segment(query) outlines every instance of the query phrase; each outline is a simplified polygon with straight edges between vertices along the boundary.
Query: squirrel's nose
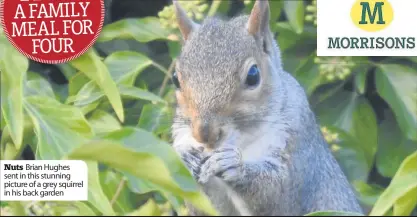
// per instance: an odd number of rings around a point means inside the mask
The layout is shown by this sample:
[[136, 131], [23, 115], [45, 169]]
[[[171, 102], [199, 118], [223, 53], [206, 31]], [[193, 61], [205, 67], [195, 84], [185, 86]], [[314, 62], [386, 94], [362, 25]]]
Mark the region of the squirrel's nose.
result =
[[196, 121], [198, 122], [194, 124], [193, 129], [193, 135], [195, 139], [199, 142], [210, 146], [218, 140], [220, 134], [220, 130], [218, 130], [218, 128], [213, 126], [213, 123], [211, 123], [203, 121]]

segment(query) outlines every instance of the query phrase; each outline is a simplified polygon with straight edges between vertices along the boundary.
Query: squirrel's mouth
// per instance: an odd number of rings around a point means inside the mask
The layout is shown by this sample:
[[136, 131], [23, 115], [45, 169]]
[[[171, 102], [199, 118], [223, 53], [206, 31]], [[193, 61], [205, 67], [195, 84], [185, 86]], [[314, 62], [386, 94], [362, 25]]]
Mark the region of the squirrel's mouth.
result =
[[207, 143], [203, 143], [204, 148], [204, 152], [211, 152], [215, 150], [226, 143], [227, 141], [227, 143], [231, 142], [234, 143], [236, 139], [234, 138], [237, 133], [238, 133], [236, 129], [224, 130], [226, 129], [220, 129], [216, 140], [215, 142]]

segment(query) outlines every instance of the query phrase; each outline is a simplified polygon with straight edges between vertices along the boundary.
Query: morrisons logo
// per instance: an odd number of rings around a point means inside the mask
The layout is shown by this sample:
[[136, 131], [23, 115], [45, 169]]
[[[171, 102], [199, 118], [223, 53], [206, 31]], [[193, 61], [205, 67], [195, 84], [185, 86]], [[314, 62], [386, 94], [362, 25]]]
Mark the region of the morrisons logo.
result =
[[387, 28], [392, 22], [394, 18], [394, 12], [391, 4], [386, 0], [358, 0], [353, 6], [351, 10], [351, 18], [353, 23], [359, 28], [365, 31], [370, 32], [375, 32], [380, 31]]
[[328, 49], [386, 49], [384, 48], [393, 49], [414, 49], [416, 46], [416, 39], [413, 37], [355, 37], [329, 37], [328, 44]]
[[[392, 5], [386, 0], [357, 0], [352, 8], [350, 16], [352, 21], [355, 26], [362, 30], [370, 33], [383, 31], [383, 30], [388, 28], [394, 19], [394, 13]], [[416, 46], [416, 41], [415, 37], [342, 37], [328, 37], [328, 48], [331, 49], [414, 49]]]
[[359, 24], [362, 25], [368, 24], [368, 21], [365, 19], [368, 17], [370, 21], [371, 24], [374, 24], [375, 19], [378, 14], [378, 18], [379, 18], [377, 22], [378, 25], [382, 25], [386, 24], [386, 23], [383, 18], [383, 14], [382, 7], [384, 4], [384, 2], [377, 2], [375, 3], [373, 12], [371, 15], [371, 11], [369, 2], [360, 2], [361, 7], [362, 5], [362, 9], [361, 22], [360, 20]]

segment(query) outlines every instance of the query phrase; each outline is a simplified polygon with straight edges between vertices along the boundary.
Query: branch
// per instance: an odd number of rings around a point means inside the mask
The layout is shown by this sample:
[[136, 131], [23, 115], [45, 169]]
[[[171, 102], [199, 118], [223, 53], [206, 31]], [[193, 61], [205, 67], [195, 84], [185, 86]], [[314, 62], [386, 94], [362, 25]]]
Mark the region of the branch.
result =
[[112, 207], [118, 198], [120, 194], [123, 189], [124, 185], [126, 181], [126, 180], [122, 178], [122, 179], [119, 183], [116, 191], [113, 197], [110, 202], [110, 203]]
[[161, 88], [159, 92], [159, 96], [162, 96], [163, 92], [164, 92], [169, 79], [170, 79], [172, 72], [174, 71], [176, 59], [174, 59], [171, 63], [171, 64], [168, 69], [161, 86]]

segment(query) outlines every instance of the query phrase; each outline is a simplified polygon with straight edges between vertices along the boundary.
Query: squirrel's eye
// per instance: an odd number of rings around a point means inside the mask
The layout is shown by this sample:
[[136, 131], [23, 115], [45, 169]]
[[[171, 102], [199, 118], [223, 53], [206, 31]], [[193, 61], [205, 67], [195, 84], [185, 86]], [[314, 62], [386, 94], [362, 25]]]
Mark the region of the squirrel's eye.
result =
[[258, 68], [257, 65], [254, 65], [249, 69], [246, 80], [246, 85], [247, 85], [252, 88], [257, 86], [259, 84], [260, 78], [260, 73]]
[[180, 88], [180, 84], [178, 79], [177, 74], [175, 71], [172, 75], [172, 80], [174, 84], [176, 87], [177, 88], [179, 89]]

